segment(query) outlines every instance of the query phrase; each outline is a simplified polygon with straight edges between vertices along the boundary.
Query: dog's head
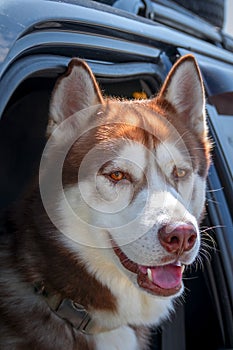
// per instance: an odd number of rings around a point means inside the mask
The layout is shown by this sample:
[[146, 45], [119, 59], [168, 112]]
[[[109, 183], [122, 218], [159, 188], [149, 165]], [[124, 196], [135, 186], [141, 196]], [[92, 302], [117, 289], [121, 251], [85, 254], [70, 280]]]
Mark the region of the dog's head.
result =
[[[52, 96], [48, 132], [50, 136], [45, 152], [46, 156], [46, 167], [52, 169], [50, 189], [42, 182], [41, 191], [45, 206], [53, 222], [68, 239], [81, 258], [89, 272], [110, 289], [114, 295], [125, 300], [128, 309], [132, 299], [147, 301], [148, 305], [158, 296], [168, 300], [181, 293], [183, 266], [191, 264], [197, 256], [200, 245], [200, 236], [198, 224], [203, 211], [205, 195], [205, 180], [209, 164], [209, 147], [205, 119], [205, 103], [203, 85], [199, 69], [193, 56], [189, 55], [182, 58], [174, 65], [159, 94], [154, 99], [139, 101], [119, 101], [115, 99], [104, 99], [93, 75], [86, 63], [77, 59], [72, 60], [65, 75], [58, 80]], [[57, 190], [51, 207], [51, 198], [48, 194], [52, 188]]]

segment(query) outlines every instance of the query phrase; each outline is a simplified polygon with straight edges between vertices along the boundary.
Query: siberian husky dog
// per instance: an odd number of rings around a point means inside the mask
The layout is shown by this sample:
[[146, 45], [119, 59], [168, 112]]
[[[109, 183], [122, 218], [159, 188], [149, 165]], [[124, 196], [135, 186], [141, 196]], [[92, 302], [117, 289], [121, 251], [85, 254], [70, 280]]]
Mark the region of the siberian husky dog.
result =
[[48, 141], [42, 156], [38, 182], [19, 206], [11, 222], [11, 233], [1, 237], [0, 297], [0, 348], [6, 350], [62, 350], [84, 349], [112, 350], [116, 349], [133, 350], [149, 349], [147, 328], [160, 323], [173, 309], [173, 302], [183, 291], [182, 273], [186, 265], [192, 264], [197, 259], [201, 239], [198, 225], [202, 216], [205, 198], [205, 181], [209, 165], [209, 147], [205, 117], [205, 100], [202, 80], [197, 63], [191, 54], [181, 58], [173, 67], [157, 96], [151, 99], [133, 101], [104, 98], [88, 65], [80, 59], [72, 59], [65, 74], [57, 81], [51, 98], [49, 122], [47, 131]]

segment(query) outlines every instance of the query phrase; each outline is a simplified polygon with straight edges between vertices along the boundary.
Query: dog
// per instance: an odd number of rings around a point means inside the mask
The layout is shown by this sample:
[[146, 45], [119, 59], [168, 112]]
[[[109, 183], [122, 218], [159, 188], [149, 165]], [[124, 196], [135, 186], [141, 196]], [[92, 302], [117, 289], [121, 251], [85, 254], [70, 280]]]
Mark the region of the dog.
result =
[[65, 74], [58, 79], [52, 92], [47, 133], [48, 140], [41, 158], [39, 176], [11, 217], [9, 233], [1, 237], [0, 309], [1, 317], [0, 349], [8, 350], [51, 350], [111, 350], [123, 348], [127, 350], [149, 350], [149, 329], [168, 317], [173, 310], [173, 301], [183, 293], [182, 276], [185, 266], [192, 264], [197, 259], [201, 243], [200, 231], [198, 227], [204, 213], [206, 178], [210, 161], [210, 146], [205, 117], [205, 99], [202, 78], [195, 58], [191, 55], [185, 55], [174, 64], [159, 93], [151, 99], [137, 100], [127, 100], [104, 97], [90, 68], [84, 61], [76, 58], [72, 59]]

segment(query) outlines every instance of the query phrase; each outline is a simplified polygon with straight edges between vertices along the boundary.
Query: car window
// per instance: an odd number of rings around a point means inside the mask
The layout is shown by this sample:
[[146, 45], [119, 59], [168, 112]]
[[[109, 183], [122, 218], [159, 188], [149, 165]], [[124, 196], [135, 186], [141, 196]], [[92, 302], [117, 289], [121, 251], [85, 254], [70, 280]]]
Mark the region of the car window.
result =
[[208, 97], [208, 101], [212, 103], [216, 109], [216, 111], [211, 113], [211, 121], [214, 127], [216, 135], [218, 139], [220, 144], [227, 163], [232, 177], [233, 177], [233, 106], [232, 102], [233, 98], [233, 91]]
[[218, 94], [216, 95], [209, 96], [208, 99], [211, 103], [211, 104], [215, 105], [215, 106], [217, 110], [220, 115], [233, 115], [233, 102], [232, 104], [233, 96], [233, 89], [232, 91]]
[[213, 125], [214, 133], [218, 141], [218, 147], [220, 147], [222, 154], [228, 167], [231, 179], [233, 176], [233, 102], [232, 104], [233, 96], [233, 72], [232, 68], [222, 63], [218, 65], [209, 61], [207, 62], [202, 62], [201, 69], [203, 75], [207, 96], [207, 103], [209, 104], [208, 111], [212, 127]]
[[211, 121], [214, 127], [214, 130], [217, 137], [218, 138], [220, 147], [225, 159], [229, 169], [232, 178], [233, 176], [233, 115], [220, 115], [215, 112], [212, 109], [211, 114]]

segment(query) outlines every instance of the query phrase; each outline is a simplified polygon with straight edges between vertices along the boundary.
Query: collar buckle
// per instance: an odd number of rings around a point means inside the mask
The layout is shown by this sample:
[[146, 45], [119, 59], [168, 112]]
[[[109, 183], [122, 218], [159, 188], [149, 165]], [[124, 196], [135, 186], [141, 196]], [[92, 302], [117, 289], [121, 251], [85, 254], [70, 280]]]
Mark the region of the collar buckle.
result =
[[87, 310], [81, 305], [77, 303], [70, 299], [64, 298], [66, 299], [61, 299], [61, 295], [54, 293], [49, 293], [43, 281], [39, 281], [34, 283], [34, 289], [35, 293], [42, 296], [46, 301], [51, 310], [59, 316], [67, 321], [76, 329], [81, 332], [85, 334], [89, 334], [93, 331], [91, 330], [96, 328]]
[[51, 293], [45, 286], [44, 281], [39, 281], [34, 283], [34, 292], [44, 298], [51, 310], [57, 315], [61, 318], [70, 323], [72, 327], [86, 335], [91, 334], [95, 334], [111, 330], [108, 328], [99, 326], [94, 319], [92, 319], [90, 315], [86, 309], [81, 304], [77, 303], [70, 299], [66, 298], [62, 299], [61, 295], [57, 293]]
[[57, 315], [64, 319], [65, 319], [71, 323], [73, 327], [85, 334], [88, 334], [88, 331], [90, 327], [91, 318], [86, 309], [81, 305], [69, 299], [63, 299], [60, 304], [55, 311]]

